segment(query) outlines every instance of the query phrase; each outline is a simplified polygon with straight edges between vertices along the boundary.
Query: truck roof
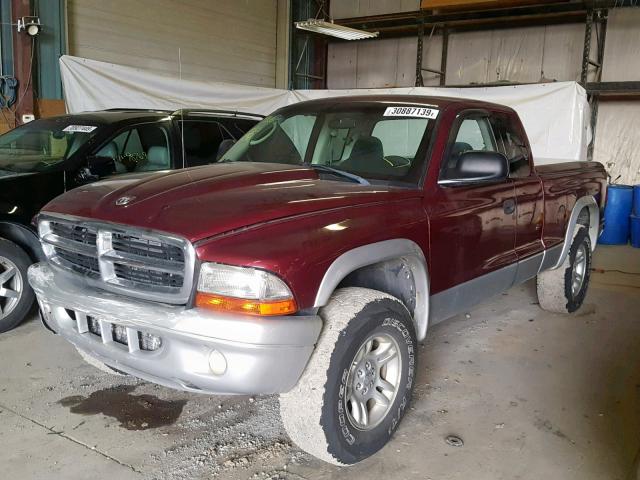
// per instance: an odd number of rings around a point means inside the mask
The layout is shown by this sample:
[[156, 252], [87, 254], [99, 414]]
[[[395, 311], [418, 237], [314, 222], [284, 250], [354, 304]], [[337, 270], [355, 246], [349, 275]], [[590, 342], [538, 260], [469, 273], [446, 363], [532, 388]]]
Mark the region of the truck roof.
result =
[[340, 96], [311, 100], [289, 106], [313, 107], [317, 107], [322, 108], [332, 106], [338, 103], [342, 104], [347, 103], [379, 103], [383, 104], [404, 103], [416, 105], [434, 106], [443, 109], [449, 106], [462, 104], [472, 108], [489, 108], [493, 109], [513, 111], [511, 108], [504, 105], [474, 99], [437, 96], [414, 95], [408, 94], [403, 95], [393, 94], [377, 94], [373, 95], [358, 95]]

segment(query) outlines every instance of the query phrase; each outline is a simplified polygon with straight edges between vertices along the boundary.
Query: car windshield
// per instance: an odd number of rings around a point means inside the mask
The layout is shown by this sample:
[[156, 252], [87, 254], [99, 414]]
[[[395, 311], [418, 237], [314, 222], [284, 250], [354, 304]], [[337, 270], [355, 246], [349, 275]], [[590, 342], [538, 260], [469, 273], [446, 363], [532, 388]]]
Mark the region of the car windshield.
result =
[[[325, 177], [347, 181], [358, 181], [358, 177], [372, 183], [396, 182], [416, 184], [421, 177], [426, 156], [426, 151], [438, 112], [437, 107], [402, 104], [362, 103], [348, 103], [314, 111], [307, 106], [288, 107], [266, 118], [253, 128], [223, 156], [222, 162], [265, 162], [297, 165], [308, 164], [329, 167], [315, 169]], [[332, 169], [352, 174], [351, 178], [331, 173]]]
[[39, 119], [19, 127], [0, 136], [0, 171], [22, 173], [44, 171], [62, 162], [68, 158], [90, 139], [97, 131], [98, 125], [62, 117], [55, 119]]

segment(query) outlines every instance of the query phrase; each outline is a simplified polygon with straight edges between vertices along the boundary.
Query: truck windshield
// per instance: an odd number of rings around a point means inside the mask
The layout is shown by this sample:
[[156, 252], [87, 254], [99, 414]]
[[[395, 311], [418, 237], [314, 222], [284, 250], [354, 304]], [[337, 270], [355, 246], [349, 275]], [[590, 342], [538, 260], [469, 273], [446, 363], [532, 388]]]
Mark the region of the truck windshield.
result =
[[388, 104], [369, 104], [361, 103], [329, 107], [322, 111], [315, 111], [297, 106], [285, 108], [266, 118], [253, 128], [223, 156], [222, 162], [265, 162], [298, 165], [304, 164], [321, 165], [353, 174], [372, 182], [388, 182], [417, 183], [421, 176], [426, 156], [426, 151], [438, 112], [437, 107]]
[[39, 119], [19, 127], [0, 136], [0, 171], [22, 173], [43, 171], [67, 159], [92, 137], [97, 131], [98, 125], [73, 124], [68, 118], [63, 122], [59, 119]]

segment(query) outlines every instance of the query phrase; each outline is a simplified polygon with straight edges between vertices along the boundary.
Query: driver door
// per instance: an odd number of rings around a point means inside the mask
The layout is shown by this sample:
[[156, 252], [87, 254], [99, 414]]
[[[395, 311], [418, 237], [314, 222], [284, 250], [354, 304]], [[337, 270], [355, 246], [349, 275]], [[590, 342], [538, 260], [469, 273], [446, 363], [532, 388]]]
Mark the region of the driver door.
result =
[[[517, 256], [514, 249], [516, 226], [516, 210], [514, 184], [510, 178], [490, 183], [462, 183], [454, 185], [439, 183], [425, 200], [430, 222], [430, 268], [432, 303], [431, 317], [435, 320], [447, 318], [460, 312], [493, 294], [503, 291], [512, 285], [515, 277]], [[454, 168], [461, 154], [467, 151], [499, 151], [488, 113], [484, 111], [469, 111], [459, 115], [454, 122], [448, 144], [441, 162], [440, 179], [447, 178], [447, 170]]]

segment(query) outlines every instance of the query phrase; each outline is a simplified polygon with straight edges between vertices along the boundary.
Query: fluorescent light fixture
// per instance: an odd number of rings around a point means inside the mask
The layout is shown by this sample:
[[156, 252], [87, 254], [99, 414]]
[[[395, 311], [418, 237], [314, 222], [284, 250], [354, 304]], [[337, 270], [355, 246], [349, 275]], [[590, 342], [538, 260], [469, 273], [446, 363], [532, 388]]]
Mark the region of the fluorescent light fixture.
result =
[[380, 32], [370, 32], [339, 25], [322, 20], [314, 19], [310, 19], [306, 21], [295, 22], [296, 28], [308, 31], [348, 40], [357, 40], [377, 37]]

